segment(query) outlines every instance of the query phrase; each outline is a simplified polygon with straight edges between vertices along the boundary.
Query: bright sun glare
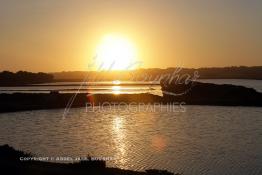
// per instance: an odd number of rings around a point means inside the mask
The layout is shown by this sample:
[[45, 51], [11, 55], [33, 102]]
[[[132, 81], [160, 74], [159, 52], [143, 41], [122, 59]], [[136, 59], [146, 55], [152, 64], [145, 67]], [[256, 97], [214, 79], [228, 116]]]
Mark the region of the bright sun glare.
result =
[[104, 68], [112, 70], [128, 70], [133, 69], [135, 68], [136, 54], [136, 50], [133, 44], [126, 38], [121, 36], [115, 35], [106, 35], [102, 40], [96, 51], [99, 64], [99, 65], [103, 65], [103, 69]]

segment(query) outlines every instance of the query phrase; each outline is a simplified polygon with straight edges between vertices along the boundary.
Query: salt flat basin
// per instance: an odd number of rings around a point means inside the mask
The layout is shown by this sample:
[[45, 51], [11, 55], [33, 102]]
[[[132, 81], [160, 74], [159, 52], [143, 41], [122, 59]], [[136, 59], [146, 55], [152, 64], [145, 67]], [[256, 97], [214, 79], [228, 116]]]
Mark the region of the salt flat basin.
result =
[[229, 107], [207, 106], [193, 106], [187, 105], [184, 112], [160, 111], [151, 112], [145, 111], [140, 111], [133, 112], [122, 110], [113, 110], [106, 107], [100, 112], [86, 112], [86, 108], [77, 108], [71, 109], [65, 120], [61, 119], [64, 109], [27, 111], [27, 112], [6, 113], [0, 114], [0, 144], [8, 144], [18, 149], [30, 152], [43, 156], [86, 156], [87, 154], [95, 156], [113, 157], [114, 159], [107, 162], [108, 166], [137, 170], [142, 170], [152, 168], [165, 169], [187, 175], [212, 174], [216, 175], [227, 174], [237, 174], [241, 175], [252, 174], [261, 174], [262, 154], [262, 120], [261, 115], [262, 111], [262, 107]]

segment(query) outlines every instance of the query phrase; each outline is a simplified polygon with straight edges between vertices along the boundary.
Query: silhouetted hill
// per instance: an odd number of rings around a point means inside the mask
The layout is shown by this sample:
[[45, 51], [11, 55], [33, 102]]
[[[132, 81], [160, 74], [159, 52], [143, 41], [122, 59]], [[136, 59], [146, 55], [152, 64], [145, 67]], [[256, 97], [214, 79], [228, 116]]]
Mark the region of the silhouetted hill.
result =
[[88, 97], [86, 93], [80, 93], [76, 95], [72, 93], [59, 94], [31, 93], [15, 93], [13, 94], [0, 94], [0, 113], [5, 112], [11, 112], [29, 110], [49, 109], [60, 108], [65, 108], [72, 97], [75, 96], [75, 98], [71, 106], [72, 107], [85, 107], [87, 103], [93, 103], [94, 105], [105, 102], [124, 102], [128, 103], [137, 102], [137, 103], [142, 102], [148, 103], [153, 102], [160, 101], [161, 97], [156, 95], [148, 94], [123, 94], [119, 95], [109, 94], [96, 94], [92, 95], [92, 98]]
[[129, 71], [98, 71], [100, 72], [92, 71], [69, 71], [65, 72], [45, 73], [34, 73], [23, 71], [19, 71], [14, 73], [7, 71], [0, 72], [0, 86], [8, 86], [25, 85], [51, 82], [58, 81], [111, 81], [115, 80], [130, 81], [159, 81], [161, 77], [169, 75], [177, 75], [181, 76], [184, 75], [188, 75], [192, 76], [196, 71], [200, 77], [198, 79], [253, 79], [262, 80], [262, 66], [251, 67], [239, 66], [241, 67], [207, 68], [200, 68], [196, 69], [184, 68], [172, 68], [162, 69], [158, 68], [140, 69]]
[[168, 74], [174, 74], [175, 71], [177, 75], [183, 75], [187, 74], [192, 75], [197, 71], [200, 76], [199, 79], [257, 79], [262, 80], [262, 66], [250, 67], [241, 66], [239, 67], [231, 67], [215, 68], [217, 67], [209, 68], [200, 68], [196, 69], [186, 68], [173, 68], [161, 69], [157, 68], [141, 69], [129, 71], [102, 71], [98, 72], [90, 71], [77, 71], [59, 72], [53, 73], [55, 81], [62, 81], [66, 80], [73, 81], [82, 81], [84, 78], [88, 81], [105, 81], [122, 80], [128, 81], [132, 80], [139, 81], [151, 81], [158, 80], [160, 76], [164, 76]]
[[0, 86], [5, 86], [22, 85], [32, 84], [43, 83], [52, 82], [53, 80], [53, 75], [40, 72], [38, 73], [34, 73], [23, 71], [19, 71], [15, 73], [7, 71], [2, 71], [4, 72], [0, 72]]
[[181, 102], [185, 102], [186, 104], [209, 105], [237, 106], [262, 106], [262, 93], [257, 92], [252, 88], [248, 88], [241, 86], [230, 85], [226, 84], [220, 85], [210, 83], [192, 82], [193, 81], [185, 82], [169, 81], [167, 79], [161, 81], [161, 86], [163, 93], [163, 97], [166, 102], [172, 101]]

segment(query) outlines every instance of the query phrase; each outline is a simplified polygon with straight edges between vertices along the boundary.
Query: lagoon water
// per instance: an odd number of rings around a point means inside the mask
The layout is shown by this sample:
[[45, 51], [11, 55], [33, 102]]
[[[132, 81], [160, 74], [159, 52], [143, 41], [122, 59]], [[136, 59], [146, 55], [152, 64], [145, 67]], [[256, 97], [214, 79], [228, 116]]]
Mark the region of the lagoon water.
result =
[[262, 108], [256, 107], [229, 107], [207, 106], [185, 106], [185, 112], [161, 111], [159, 110], [154, 112], [144, 111], [140, 111], [132, 112], [123, 110], [117, 111], [107, 108], [100, 112], [85, 111], [85, 108], [79, 108], [71, 109], [66, 118], [62, 120], [63, 109], [32, 111], [0, 114], [0, 145], [5, 144], [9, 144], [15, 148], [31, 152], [39, 156], [87, 156], [88, 154], [92, 156], [101, 156], [113, 158], [107, 162], [108, 166], [118, 167], [126, 169], [138, 170], [142, 170], [150, 168], [165, 169], [187, 175], [227, 175], [237, 174], [240, 175], [257, 175], [262, 174]]
[[[85, 92], [89, 93], [106, 94], [110, 93], [125, 94], [130, 94], [149, 93], [157, 95], [162, 95], [162, 93], [160, 85], [150, 82], [128, 81], [119, 82], [119, 84], [115, 82], [110, 82], [105, 82], [63, 82], [47, 83], [39, 84], [31, 86], [24, 86], [16, 87], [18, 86], [10, 87], [0, 87], [0, 93], [48, 93], [52, 90], [56, 90], [62, 93], [74, 93], [78, 91], [83, 93]], [[253, 88], [258, 92], [262, 92], [262, 80], [235, 79], [199, 79], [198, 81], [202, 82], [218, 84], [230, 84], [248, 87]]]
[[79, 92], [83, 93], [108, 94], [112, 93], [123, 94], [130, 94], [149, 93], [157, 95], [162, 95], [162, 93], [161, 88], [159, 84], [153, 84], [150, 82], [140, 82], [126, 81], [119, 83], [113, 82], [103, 81], [101, 82], [63, 82], [47, 83], [39, 84], [24, 86], [0, 87], [0, 94], [3, 93], [48, 93], [53, 90], [59, 91], [61, 93], [74, 93]]

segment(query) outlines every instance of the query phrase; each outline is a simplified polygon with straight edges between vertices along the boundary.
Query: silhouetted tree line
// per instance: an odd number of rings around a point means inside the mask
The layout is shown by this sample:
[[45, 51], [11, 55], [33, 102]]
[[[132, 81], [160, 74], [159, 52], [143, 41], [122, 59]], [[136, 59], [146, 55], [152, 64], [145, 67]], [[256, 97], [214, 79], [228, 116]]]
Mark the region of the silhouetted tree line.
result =
[[32, 84], [43, 83], [52, 82], [53, 80], [53, 75], [45, 73], [39, 72], [40, 73], [35, 73], [23, 71], [19, 71], [15, 73], [7, 71], [2, 71], [4, 72], [0, 72], [0, 85], [23, 85]]
[[140, 77], [147, 76], [148, 76], [152, 79], [159, 76], [160, 75], [166, 75], [171, 74], [175, 72], [179, 75], [183, 75], [188, 74], [192, 76], [197, 71], [199, 75], [199, 79], [255, 79], [262, 80], [262, 66], [258, 66], [250, 67], [242, 66], [236, 67], [238, 66], [233, 66], [231, 67], [222, 67], [216, 68], [218, 67], [202, 68], [196, 68], [198, 69], [192, 68], [177, 68], [157, 69], [158, 68], [150, 69], [143, 69], [137, 70], [133, 73], [136, 75], [140, 75]]
[[161, 76], [174, 74], [175, 71], [177, 75], [183, 75], [188, 74], [192, 76], [197, 71], [201, 79], [257, 79], [262, 80], [262, 66], [257, 66], [251, 67], [241, 66], [237, 67], [235, 66], [233, 67], [224, 67], [218, 68], [214, 67], [208, 68], [196, 68], [198, 69], [192, 68], [173, 68], [162, 69], [158, 68], [140, 69], [129, 71], [102, 71], [98, 72], [92, 71], [77, 71], [61, 72], [53, 73], [55, 81], [66, 81], [64, 80], [73, 81], [80, 81], [84, 79], [88, 74], [89, 81], [109, 81], [118, 79], [119, 80], [125, 80], [148, 81], [157, 80]]
[[216, 79], [220, 78], [225, 79], [262, 79], [262, 66], [257, 66], [251, 67], [242, 66], [238, 67], [233, 67], [215, 68], [202, 68], [198, 69], [198, 70], [200, 74], [200, 78], [211, 78]]

